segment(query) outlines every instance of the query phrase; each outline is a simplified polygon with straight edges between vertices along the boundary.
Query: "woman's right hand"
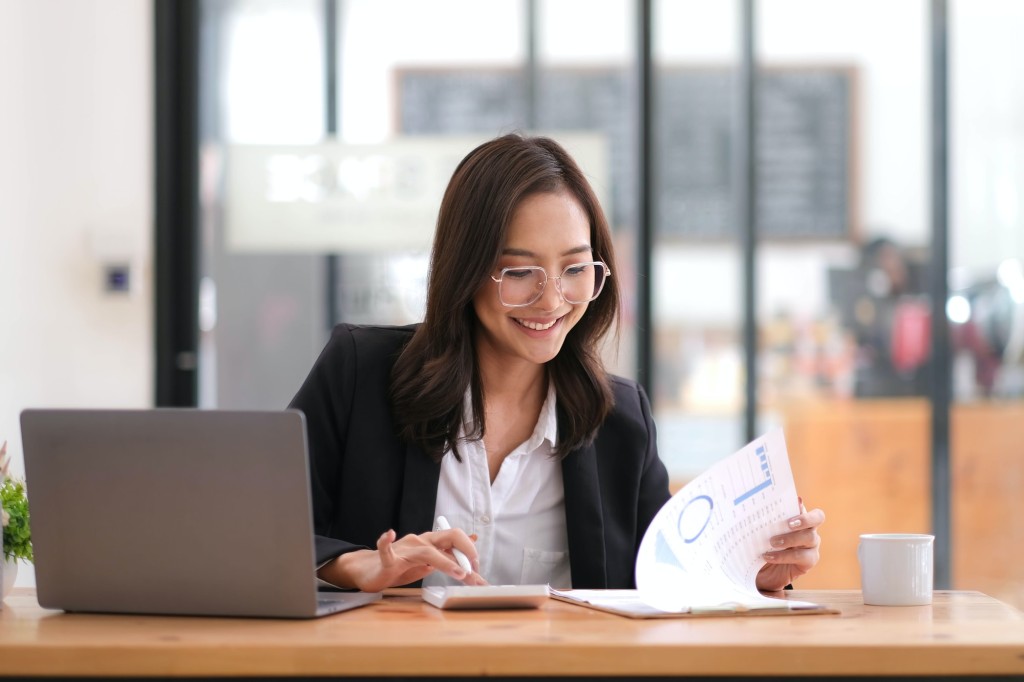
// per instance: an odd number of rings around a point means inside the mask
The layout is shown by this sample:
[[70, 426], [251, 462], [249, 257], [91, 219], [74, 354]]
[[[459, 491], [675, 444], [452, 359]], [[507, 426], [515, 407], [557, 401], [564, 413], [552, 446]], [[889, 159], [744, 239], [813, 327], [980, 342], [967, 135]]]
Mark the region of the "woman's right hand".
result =
[[[376, 550], [359, 550], [341, 555], [318, 571], [319, 578], [339, 587], [358, 589], [365, 592], [379, 592], [386, 588], [405, 585], [422, 579], [434, 571], [440, 571], [468, 585], [487, 585], [486, 581], [478, 574], [479, 566], [478, 556], [473, 540], [459, 529], [405, 535], [397, 540], [395, 530], [388, 530], [378, 538]], [[459, 565], [451, 551], [454, 547], [461, 550], [470, 561], [473, 571], [468, 573]]]

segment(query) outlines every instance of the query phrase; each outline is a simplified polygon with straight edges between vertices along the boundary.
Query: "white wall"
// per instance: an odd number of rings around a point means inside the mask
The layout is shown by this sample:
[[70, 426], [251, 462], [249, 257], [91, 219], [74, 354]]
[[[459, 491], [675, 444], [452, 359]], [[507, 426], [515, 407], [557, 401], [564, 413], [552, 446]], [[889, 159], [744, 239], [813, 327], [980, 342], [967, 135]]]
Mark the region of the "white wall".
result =
[[[22, 408], [36, 406], [148, 406], [152, 403], [153, 371], [151, 259], [152, 205], [152, 3], [139, 0], [5, 0], [0, 3], [0, 191], [0, 440], [8, 439], [15, 475], [23, 473], [19, 415]], [[134, 261], [135, 289], [129, 294], [103, 294], [101, 261], [108, 256]], [[32, 583], [31, 568], [21, 567], [18, 583]]]

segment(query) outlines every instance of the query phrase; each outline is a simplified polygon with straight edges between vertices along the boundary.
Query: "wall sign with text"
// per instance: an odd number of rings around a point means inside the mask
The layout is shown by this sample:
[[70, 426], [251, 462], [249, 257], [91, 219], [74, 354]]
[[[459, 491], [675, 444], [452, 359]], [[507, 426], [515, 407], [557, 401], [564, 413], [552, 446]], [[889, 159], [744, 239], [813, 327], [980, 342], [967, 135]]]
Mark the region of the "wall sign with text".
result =
[[[315, 145], [232, 145], [227, 148], [225, 170], [225, 228], [227, 249], [234, 252], [300, 252], [325, 253], [429, 250], [443, 193], [457, 164], [466, 154], [490, 136], [469, 133], [403, 136], [378, 144], [352, 145], [329, 140]], [[558, 135], [595, 183], [599, 198], [608, 175], [607, 142], [601, 133]]]

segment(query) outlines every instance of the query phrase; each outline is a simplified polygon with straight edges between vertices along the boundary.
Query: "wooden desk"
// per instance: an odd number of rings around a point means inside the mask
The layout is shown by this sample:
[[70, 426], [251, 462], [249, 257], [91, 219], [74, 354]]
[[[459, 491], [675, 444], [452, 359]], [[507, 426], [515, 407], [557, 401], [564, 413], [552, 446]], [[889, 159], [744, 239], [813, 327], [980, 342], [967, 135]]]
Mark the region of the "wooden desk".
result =
[[823, 602], [841, 608], [842, 615], [654, 620], [632, 620], [552, 600], [539, 611], [444, 612], [428, 606], [407, 590], [361, 609], [310, 621], [293, 621], [68, 614], [40, 609], [32, 593], [23, 590], [8, 598], [0, 615], [0, 675], [17, 676], [479, 676], [596, 676], [931, 675], [935, 676], [996, 675], [1024, 676], [1024, 614], [979, 592], [938, 592], [931, 607], [867, 607], [856, 591], [793, 591], [791, 597]]

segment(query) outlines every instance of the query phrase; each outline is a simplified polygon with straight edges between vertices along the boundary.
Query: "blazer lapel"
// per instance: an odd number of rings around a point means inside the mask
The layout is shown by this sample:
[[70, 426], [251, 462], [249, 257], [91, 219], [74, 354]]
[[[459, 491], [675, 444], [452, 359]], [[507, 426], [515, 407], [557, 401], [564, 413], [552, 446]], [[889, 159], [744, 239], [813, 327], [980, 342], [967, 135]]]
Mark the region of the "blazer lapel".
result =
[[409, 533], [417, 534], [433, 530], [433, 516], [436, 504], [436, 497], [440, 473], [440, 464], [433, 461], [418, 446], [407, 444], [399, 520], [396, 532], [399, 537]]
[[562, 461], [563, 481], [565, 496], [565, 507], [572, 582], [574, 588], [598, 589], [607, 587], [606, 557], [600, 486], [598, 477], [595, 448], [592, 444], [573, 451]]

